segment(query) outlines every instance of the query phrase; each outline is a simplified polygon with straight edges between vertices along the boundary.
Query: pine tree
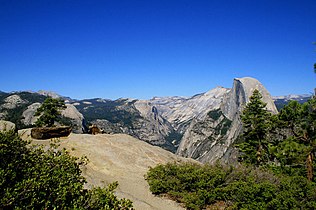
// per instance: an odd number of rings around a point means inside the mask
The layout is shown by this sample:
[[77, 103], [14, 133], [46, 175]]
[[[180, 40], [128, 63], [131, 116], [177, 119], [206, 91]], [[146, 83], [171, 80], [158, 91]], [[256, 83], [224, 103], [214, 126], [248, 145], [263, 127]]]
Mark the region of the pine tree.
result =
[[278, 116], [279, 120], [279, 128], [287, 130], [288, 136], [285, 140], [281, 141], [276, 145], [276, 149], [275, 153], [278, 160], [284, 168], [295, 167], [297, 172], [302, 169], [306, 171], [307, 177], [309, 180], [313, 180], [314, 174], [314, 168], [313, 168], [315, 152], [316, 152], [316, 99], [310, 99], [309, 101], [301, 105], [296, 101], [292, 101], [281, 110]]
[[55, 121], [56, 122], [59, 122], [61, 118], [61, 114], [60, 110], [67, 108], [63, 100], [59, 99], [55, 99], [50, 97], [49, 96], [37, 110], [35, 114], [35, 116], [40, 116], [36, 122], [35, 123], [36, 126], [43, 127], [43, 126], [50, 127], [54, 126]]
[[264, 162], [267, 162], [269, 158], [269, 154], [268, 145], [267, 135], [269, 128], [271, 114], [266, 110], [266, 104], [262, 100], [262, 96], [258, 90], [256, 89], [253, 94], [250, 98], [250, 102], [246, 106], [241, 116], [241, 118], [243, 125], [243, 133], [241, 136], [243, 142], [237, 145], [242, 153], [242, 161], [253, 164], [260, 165]]

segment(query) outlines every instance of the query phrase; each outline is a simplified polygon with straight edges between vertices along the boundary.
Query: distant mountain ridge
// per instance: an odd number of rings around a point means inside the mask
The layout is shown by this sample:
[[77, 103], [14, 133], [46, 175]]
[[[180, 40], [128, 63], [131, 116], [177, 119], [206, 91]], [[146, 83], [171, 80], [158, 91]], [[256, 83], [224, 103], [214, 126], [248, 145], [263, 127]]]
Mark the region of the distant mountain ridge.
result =
[[279, 111], [285, 105], [289, 103], [289, 101], [294, 100], [299, 102], [300, 103], [304, 103], [308, 101], [312, 96], [311, 94], [303, 94], [297, 95], [292, 94], [288, 95], [282, 96], [277, 96], [273, 97], [274, 102], [276, 106], [278, 109]]
[[268, 109], [275, 113], [277, 110], [274, 104], [281, 103], [285, 103], [290, 99], [305, 99], [307, 95], [297, 97], [295, 96], [274, 97], [274, 101], [270, 94], [259, 81], [253, 78], [235, 78], [232, 88], [217, 87], [206, 92], [189, 97], [181, 97], [177, 96], [169, 97], [155, 97], [149, 100], [127, 99], [122, 98], [115, 100], [98, 98], [79, 100], [69, 98], [50, 91], [0, 93], [0, 119], [10, 120], [21, 125], [29, 126], [35, 121], [34, 114], [36, 110], [46, 97], [59, 97], [65, 100], [68, 109], [62, 114], [66, 117], [75, 125], [75, 132], [79, 133], [86, 132], [88, 124], [95, 124], [99, 127], [106, 133], [125, 133], [151, 144], [159, 146], [185, 157], [191, 157], [202, 162], [212, 162], [220, 158], [229, 158], [233, 152], [230, 148], [241, 130], [241, 123], [239, 117], [244, 105], [246, 104], [254, 89], [258, 89], [264, 95], [263, 99], [268, 105]]

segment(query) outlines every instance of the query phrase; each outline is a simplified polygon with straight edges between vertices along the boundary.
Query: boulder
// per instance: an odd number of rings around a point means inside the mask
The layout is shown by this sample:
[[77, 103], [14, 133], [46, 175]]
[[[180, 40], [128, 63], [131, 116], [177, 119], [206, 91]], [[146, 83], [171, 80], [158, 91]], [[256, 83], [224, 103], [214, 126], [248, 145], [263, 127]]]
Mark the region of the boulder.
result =
[[35, 139], [46, 139], [55, 138], [64, 137], [68, 136], [71, 132], [71, 130], [72, 130], [70, 126], [59, 126], [57, 127], [45, 127], [39, 128], [41, 127], [33, 128], [32, 127], [31, 133], [31, 137]]
[[0, 132], [10, 131], [11, 130], [15, 130], [16, 128], [15, 124], [9, 121], [0, 120]]
[[31, 125], [35, 123], [38, 118], [38, 116], [35, 116], [35, 113], [37, 110], [41, 105], [41, 103], [37, 102], [38, 103], [34, 103], [28, 106], [26, 110], [23, 112], [22, 117], [23, 115], [22, 123], [24, 123], [26, 125]]
[[84, 133], [85, 129], [86, 131], [84, 124], [84, 117], [77, 109], [74, 105], [70, 104], [66, 104], [66, 109], [62, 110], [61, 115], [70, 119], [72, 124], [74, 134], [75, 133]]

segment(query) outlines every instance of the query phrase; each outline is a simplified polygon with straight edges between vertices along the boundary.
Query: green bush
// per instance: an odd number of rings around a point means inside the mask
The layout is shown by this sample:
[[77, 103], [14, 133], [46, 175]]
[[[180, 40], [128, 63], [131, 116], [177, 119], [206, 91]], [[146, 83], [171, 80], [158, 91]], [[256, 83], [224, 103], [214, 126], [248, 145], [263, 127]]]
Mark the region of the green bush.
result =
[[184, 204], [187, 209], [202, 209], [208, 207], [213, 207], [218, 203], [224, 202], [227, 208], [234, 209], [316, 209], [316, 184], [308, 180], [302, 176], [278, 176], [267, 170], [251, 167], [239, 166], [236, 168], [218, 165], [201, 165], [186, 163], [179, 164], [173, 163], [169, 163], [165, 165], [159, 165], [149, 170], [146, 176], [151, 191], [157, 195], [166, 194], [173, 199]]
[[39, 146], [33, 146], [28, 142], [22, 140], [14, 132], [0, 133], [0, 209], [128, 209], [132, 207], [131, 201], [123, 199], [118, 199], [113, 193], [117, 183], [112, 184], [108, 187], [101, 188], [97, 188], [90, 190], [84, 189], [85, 179], [81, 174], [82, 173], [80, 167], [88, 162], [86, 158], [78, 158], [70, 156], [66, 150], [61, 150], [57, 149], [58, 145], [52, 144], [50, 148], [45, 150]]

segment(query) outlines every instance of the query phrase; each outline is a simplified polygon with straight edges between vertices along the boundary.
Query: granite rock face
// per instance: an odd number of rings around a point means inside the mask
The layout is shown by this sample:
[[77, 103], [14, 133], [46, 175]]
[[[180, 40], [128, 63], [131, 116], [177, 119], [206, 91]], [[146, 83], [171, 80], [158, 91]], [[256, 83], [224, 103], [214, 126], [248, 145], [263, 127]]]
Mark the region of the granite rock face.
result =
[[242, 124], [240, 119], [240, 115], [249, 99], [255, 89], [259, 90], [263, 97], [262, 99], [267, 105], [267, 110], [275, 114], [278, 112], [269, 93], [259, 81], [253, 78], [247, 77], [234, 80], [233, 88], [225, 95], [219, 108], [212, 109], [202, 120], [196, 119], [192, 122], [182, 138], [181, 143], [176, 153], [185, 157], [191, 157], [205, 163], [207, 162], [211, 163], [223, 157], [224, 157], [223, 161], [227, 162], [230, 157], [225, 153], [232, 152], [230, 147], [239, 135], [242, 129]]
[[66, 109], [62, 110], [61, 115], [71, 120], [72, 128], [74, 133], [84, 133], [86, 130], [84, 123], [84, 116], [78, 111], [74, 105], [70, 104], [66, 104]]
[[[273, 113], [277, 113], [277, 110], [269, 93], [259, 81], [253, 78], [247, 77], [234, 79], [233, 88], [216, 87], [207, 92], [190, 97], [155, 97], [149, 100], [126, 99], [122, 98], [116, 100], [112, 100], [97, 98], [93, 99], [77, 100], [63, 97], [67, 103], [67, 108], [62, 111], [62, 115], [72, 122], [74, 126], [73, 132], [80, 133], [87, 130], [86, 126], [95, 125], [101, 129], [103, 133], [113, 134], [116, 133], [124, 133], [151, 144], [159, 146], [174, 152], [185, 157], [191, 157], [202, 162], [213, 162], [218, 159], [228, 160], [231, 154], [236, 154], [231, 147], [231, 146], [241, 132], [242, 126], [240, 119], [240, 115], [247, 102], [255, 89], [259, 90], [263, 97], [263, 101], [267, 102], [267, 109]], [[11, 121], [9, 116], [14, 116], [16, 110], [21, 112], [23, 125], [32, 125], [36, 120], [34, 114], [36, 110], [45, 99], [47, 95], [54, 97], [61, 97], [57, 94], [41, 90], [40, 94], [27, 92], [21, 93], [0, 93], [4, 99], [0, 103], [0, 118]]]
[[22, 121], [25, 125], [31, 125], [35, 123], [38, 118], [39, 117], [34, 116], [36, 111], [41, 105], [41, 103], [37, 103], [39, 102], [35, 103], [34, 103], [28, 106], [26, 110], [22, 113], [23, 118]]
[[195, 96], [187, 98], [183, 97], [170, 97], [160, 98], [156, 97], [150, 100], [149, 103], [157, 107], [162, 116], [171, 123], [175, 130], [181, 133], [183, 133], [190, 124], [193, 119], [202, 120], [207, 114], [210, 109], [214, 109], [219, 108], [225, 95], [229, 92], [230, 89], [221, 87], [217, 87], [205, 93], [195, 95]]
[[5, 132], [13, 130], [17, 129], [16, 128], [15, 124], [9, 121], [0, 120], [0, 132]]
[[6, 98], [5, 98], [4, 102], [5, 102], [2, 106], [2, 108], [9, 109], [13, 109], [22, 104], [24, 104], [28, 102], [24, 100], [20, 97], [21, 96], [14, 94], [16, 95], [12, 95]]
[[165, 119], [161, 115], [157, 108], [145, 100], [119, 99], [114, 101], [95, 99], [90, 100], [86, 100], [82, 102], [76, 102], [76, 106], [82, 114], [83, 113], [87, 118], [89, 123], [98, 126], [103, 132], [108, 134], [123, 133], [127, 134], [153, 145], [159, 146], [174, 152], [176, 151], [176, 146], [166, 139], [167, 136], [174, 131], [170, 123]]
[[173, 146], [170, 141], [165, 140], [169, 133], [173, 132], [173, 128], [171, 124], [165, 119], [161, 115], [156, 106], [151, 105], [148, 101], [144, 100], [140, 100], [135, 102], [135, 107], [139, 112], [141, 117], [135, 125], [135, 130], [136, 136], [140, 139], [147, 141], [154, 145], [160, 145], [166, 147], [170, 147], [170, 150], [174, 150]]

